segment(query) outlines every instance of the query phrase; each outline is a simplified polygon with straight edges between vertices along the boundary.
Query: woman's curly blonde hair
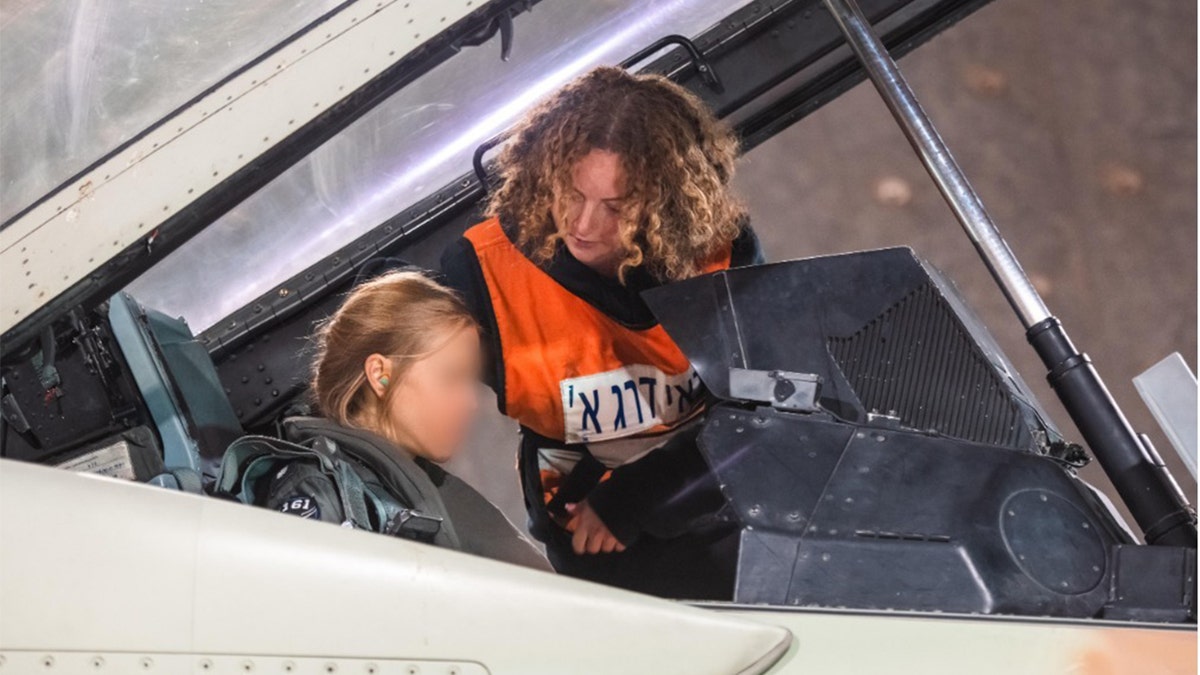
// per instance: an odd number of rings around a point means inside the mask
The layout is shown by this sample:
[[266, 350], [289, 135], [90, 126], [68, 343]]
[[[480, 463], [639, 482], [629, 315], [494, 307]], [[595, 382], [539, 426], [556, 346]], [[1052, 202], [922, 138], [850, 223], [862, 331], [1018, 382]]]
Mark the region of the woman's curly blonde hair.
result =
[[532, 109], [520, 122], [497, 160], [502, 183], [489, 200], [487, 214], [517, 227], [517, 246], [536, 263], [544, 265], [553, 257], [563, 234], [554, 223], [566, 223], [563, 195], [571, 194], [573, 166], [592, 150], [603, 150], [619, 155], [628, 192], [620, 216], [620, 235], [626, 253], [618, 266], [618, 277], [623, 284], [628, 270], [643, 265], [657, 280], [674, 281], [696, 276], [705, 264], [723, 253], [742, 230], [746, 211], [728, 188], [740, 147], [733, 130], [718, 120], [698, 97], [666, 78], [654, 74], [634, 75], [615, 67], [598, 67], [574, 80]]

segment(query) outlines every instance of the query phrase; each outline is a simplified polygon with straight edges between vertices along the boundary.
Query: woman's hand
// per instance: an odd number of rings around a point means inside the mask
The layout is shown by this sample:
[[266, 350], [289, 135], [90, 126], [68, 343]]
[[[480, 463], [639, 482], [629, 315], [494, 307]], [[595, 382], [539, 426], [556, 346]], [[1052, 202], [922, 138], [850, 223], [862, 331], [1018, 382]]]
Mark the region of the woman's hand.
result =
[[567, 531], [573, 533], [572, 543], [575, 554], [591, 553], [589, 554], [620, 552], [625, 550], [625, 546], [614, 536], [598, 515], [590, 506], [586, 499], [576, 504], [566, 504], [566, 509], [571, 518], [566, 525]]

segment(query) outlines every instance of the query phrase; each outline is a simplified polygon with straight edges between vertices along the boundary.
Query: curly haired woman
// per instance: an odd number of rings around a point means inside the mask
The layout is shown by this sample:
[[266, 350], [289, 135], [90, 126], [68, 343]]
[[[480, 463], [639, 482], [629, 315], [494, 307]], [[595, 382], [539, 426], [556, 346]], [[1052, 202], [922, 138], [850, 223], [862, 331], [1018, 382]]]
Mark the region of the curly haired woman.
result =
[[521, 423], [522, 440], [518, 459], [531, 533], [545, 543], [550, 562], [562, 573], [643, 592], [672, 597], [727, 599], [732, 595], [737, 547], [737, 527], [718, 513], [724, 502], [694, 442], [707, 393], [688, 361], [651, 314], [639, 293], [654, 286], [763, 260], [743, 209], [728, 188], [739, 149], [735, 136], [694, 95], [665, 78], [601, 66], [572, 81], [526, 114], [498, 159], [502, 183], [489, 201], [486, 221], [471, 228], [442, 255], [446, 283], [460, 291], [482, 327], [489, 362], [486, 378], [497, 394], [500, 411]]

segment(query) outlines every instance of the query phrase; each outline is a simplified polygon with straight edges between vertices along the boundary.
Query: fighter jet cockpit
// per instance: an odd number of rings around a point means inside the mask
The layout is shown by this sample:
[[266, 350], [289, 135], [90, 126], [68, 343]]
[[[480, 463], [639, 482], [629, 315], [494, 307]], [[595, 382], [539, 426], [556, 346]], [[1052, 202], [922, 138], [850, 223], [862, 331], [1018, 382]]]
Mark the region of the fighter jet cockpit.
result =
[[[921, 672], [1063, 672], [1102, 644], [1161, 673], [1195, 657], [1196, 514], [1158, 447], [1130, 424], [1082, 348], [1089, 341], [1050, 311], [905, 79], [901, 57], [990, 4], [985, 0], [606, 1], [525, 0], [80, 3], [19, 1], [1, 10], [0, 65], [3, 75], [0, 340], [0, 670], [227, 672], [871, 672], [885, 666]], [[530, 112], [598, 66], [661, 76], [750, 152], [862, 82], [876, 91], [960, 227], [1000, 291], [1045, 370], [1021, 373], [952, 279], [914, 247], [878, 246], [831, 255], [738, 264], [738, 239], [723, 262], [633, 293], [646, 318], [585, 320], [560, 316], [560, 286], [488, 251], [480, 225], [512, 170], [513, 147], [538, 140]], [[508, 431], [487, 465], [397, 455], [315, 421], [331, 415], [313, 389], [332, 324], [359, 291], [386, 274], [421, 274], [476, 314], [484, 351], [485, 414]], [[716, 503], [700, 517], [712, 547], [655, 550], [659, 575], [688, 578], [691, 562], [719, 548], [728, 572], [708, 586], [640, 586], [592, 564], [671, 537], [647, 527], [635, 537], [597, 523], [588, 566], [573, 568], [588, 490], [615, 488], [622, 465], [689, 451]], [[605, 362], [538, 376], [552, 357], [527, 357], [513, 344], [595, 324], [614, 335], [565, 350], [632, 340], [641, 356], [677, 349], [653, 364]], [[281, 508], [255, 492], [301, 456], [330, 482], [342, 527], [321, 523], [312, 494], [288, 492]], [[1188, 429], [1178, 371], [1146, 384], [1194, 474], [1195, 414]], [[444, 261], [457, 241], [471, 241], [488, 310], [458, 289]], [[617, 426], [687, 438], [604, 455]], [[1079, 437], [1070, 437], [1026, 380], [1046, 377]], [[910, 641], [913, 654], [853, 654], [853, 636]], [[511, 503], [496, 504], [475, 481], [485, 469], [508, 483]], [[1038, 646], [966, 667], [966, 654], [1003, 643]], [[497, 288], [519, 283], [548, 293], [515, 308]], [[401, 377], [367, 363], [365, 380], [380, 396]], [[1079, 474], [1094, 461], [1114, 487], [1106, 493]], [[524, 333], [518, 324], [541, 309], [558, 322]], [[398, 329], [420, 321], [401, 309], [391, 319]], [[552, 415], [525, 412], [541, 399], [553, 400]], [[563, 467], [564, 451], [585, 447]], [[382, 506], [375, 489], [398, 498]]]

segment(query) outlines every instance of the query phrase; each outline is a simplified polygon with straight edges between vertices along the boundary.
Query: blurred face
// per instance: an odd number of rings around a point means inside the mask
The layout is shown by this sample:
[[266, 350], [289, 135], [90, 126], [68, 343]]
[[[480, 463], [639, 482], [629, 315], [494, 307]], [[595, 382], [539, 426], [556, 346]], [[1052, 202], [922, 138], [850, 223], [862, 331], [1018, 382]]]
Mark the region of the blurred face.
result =
[[390, 378], [388, 386], [394, 389], [386, 412], [387, 426], [393, 439], [416, 455], [435, 462], [445, 462], [456, 453], [469, 433], [472, 419], [478, 408], [478, 386], [482, 365], [478, 332], [471, 327], [459, 331], [436, 351], [413, 363], [398, 381]]
[[620, 213], [626, 196], [624, 171], [621, 167], [619, 154], [594, 149], [578, 161], [572, 171], [572, 185], [566, 194], [555, 196], [564, 209], [566, 222], [556, 222], [556, 226], [563, 235], [566, 247], [575, 258], [589, 267], [606, 276], [615, 276], [624, 251], [619, 236]]

